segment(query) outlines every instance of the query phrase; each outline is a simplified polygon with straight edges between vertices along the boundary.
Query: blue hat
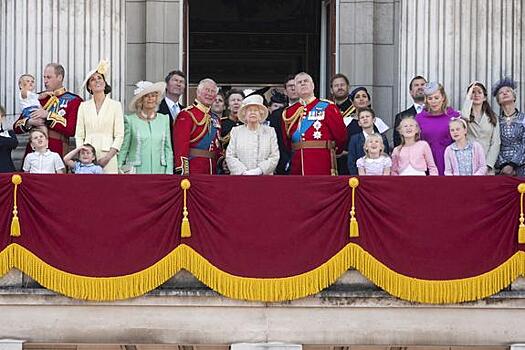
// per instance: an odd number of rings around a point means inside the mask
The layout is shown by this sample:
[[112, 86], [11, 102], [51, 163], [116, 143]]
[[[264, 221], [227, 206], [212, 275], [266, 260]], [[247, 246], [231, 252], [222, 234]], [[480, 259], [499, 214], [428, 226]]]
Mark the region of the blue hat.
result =
[[427, 96], [435, 93], [439, 90], [440, 86], [439, 83], [432, 81], [433, 82], [429, 82], [425, 85], [423, 93]]
[[514, 90], [517, 86], [517, 83], [510, 77], [505, 77], [500, 80], [493, 86], [492, 93], [495, 98], [499, 91], [502, 87], [509, 87]]

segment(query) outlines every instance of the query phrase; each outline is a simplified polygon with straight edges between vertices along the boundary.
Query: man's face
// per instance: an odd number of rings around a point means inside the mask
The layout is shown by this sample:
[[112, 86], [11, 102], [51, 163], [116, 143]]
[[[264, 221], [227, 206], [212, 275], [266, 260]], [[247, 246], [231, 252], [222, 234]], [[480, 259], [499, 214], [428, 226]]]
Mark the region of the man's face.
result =
[[196, 93], [198, 101], [207, 106], [210, 107], [214, 101], [216, 96], [218, 92], [217, 87], [216, 85], [210, 82], [208, 82], [201, 85], [201, 87], [197, 89], [197, 93]]
[[347, 98], [349, 93], [349, 87], [344, 78], [337, 78], [333, 80], [331, 87], [331, 92], [333, 97], [338, 100], [343, 100]]
[[285, 86], [285, 93], [290, 100], [297, 100], [299, 97], [296, 88], [294, 79], [292, 79], [288, 81]]
[[63, 80], [62, 76], [56, 74], [55, 68], [51, 66], [49, 66], [45, 68], [44, 73], [43, 80], [44, 78], [44, 84], [47, 91], [53, 91], [62, 87]]
[[170, 79], [167, 84], [166, 89], [169, 95], [181, 96], [184, 92], [185, 86], [185, 79], [182, 77], [176, 74], [174, 74]]
[[296, 89], [300, 98], [308, 98], [314, 95], [314, 84], [310, 76], [306, 74], [300, 74], [295, 77], [295, 81]]
[[423, 101], [425, 97], [424, 92], [424, 88], [426, 83], [426, 79], [417, 79], [412, 82], [410, 93], [413, 99], [417, 101]]

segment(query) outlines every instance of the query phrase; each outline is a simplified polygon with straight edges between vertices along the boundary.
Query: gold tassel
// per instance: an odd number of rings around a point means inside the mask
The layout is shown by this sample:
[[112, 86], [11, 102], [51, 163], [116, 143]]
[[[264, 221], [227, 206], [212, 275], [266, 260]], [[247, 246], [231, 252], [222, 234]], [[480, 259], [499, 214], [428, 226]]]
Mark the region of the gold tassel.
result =
[[350, 213], [350, 224], [349, 229], [351, 238], [359, 237], [359, 228], [357, 220], [355, 216], [355, 193], [356, 189], [359, 184], [359, 180], [355, 177], [353, 177], [349, 179], [349, 185], [352, 189], [352, 205]]
[[520, 216], [519, 220], [520, 224], [519, 223], [518, 238], [518, 243], [521, 244], [525, 244], [525, 222], [523, 206], [523, 199], [525, 191], [525, 183], [520, 183], [517, 188], [519, 193], [520, 193]]
[[191, 184], [189, 180], [187, 179], [183, 179], [180, 184], [180, 185], [183, 190], [183, 217], [181, 227], [181, 237], [183, 238], [187, 238], [191, 237], [191, 231], [188, 216], [189, 213], [187, 209], [187, 190], [190, 188]]
[[20, 175], [16, 174], [12, 176], [12, 183], [15, 185], [13, 195], [14, 197], [13, 214], [12, 223], [11, 221], [10, 235], [13, 237], [19, 237], [21, 234], [20, 225], [18, 216], [17, 203], [17, 187], [22, 183], [22, 179]]

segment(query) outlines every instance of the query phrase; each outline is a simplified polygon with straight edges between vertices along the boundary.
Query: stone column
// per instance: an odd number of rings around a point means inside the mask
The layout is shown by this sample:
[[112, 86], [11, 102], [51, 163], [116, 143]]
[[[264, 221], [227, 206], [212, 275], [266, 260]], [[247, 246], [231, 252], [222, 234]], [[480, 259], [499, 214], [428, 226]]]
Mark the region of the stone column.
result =
[[339, 47], [340, 51], [339, 66], [340, 72], [348, 76], [352, 88], [358, 86], [365, 86], [371, 94], [373, 106], [378, 116], [391, 126], [394, 113], [397, 109], [397, 103], [394, 103], [397, 85], [395, 77], [397, 70], [397, 42], [395, 12], [399, 0], [341, 0], [339, 11], [339, 28], [340, 34]]
[[182, 25], [180, 18], [181, 0], [126, 0], [127, 21], [126, 29], [127, 33], [126, 46], [126, 102], [133, 96], [134, 83], [141, 80], [158, 81], [163, 80], [167, 72], [174, 69], [179, 69], [182, 64], [179, 59], [181, 47], [180, 38], [180, 32]]

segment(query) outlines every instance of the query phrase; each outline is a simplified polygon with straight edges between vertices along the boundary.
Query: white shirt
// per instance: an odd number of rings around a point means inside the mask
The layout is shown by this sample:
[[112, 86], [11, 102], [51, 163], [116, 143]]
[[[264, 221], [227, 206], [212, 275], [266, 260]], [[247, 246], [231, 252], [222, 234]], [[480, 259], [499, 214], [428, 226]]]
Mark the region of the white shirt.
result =
[[40, 108], [41, 107], [40, 103], [38, 99], [38, 95], [33, 92], [29, 91], [27, 92], [27, 96], [24, 100], [20, 91], [18, 95], [19, 99], [20, 110], [23, 111], [25, 108], [32, 107]]
[[57, 173], [57, 171], [66, 168], [61, 158], [57, 153], [47, 150], [42, 153], [36, 151], [27, 155], [24, 161], [23, 166], [23, 171], [36, 174], [53, 174]]
[[424, 104], [420, 104], [414, 103], [413, 105], [415, 109], [417, 114], [418, 114], [422, 112], [424, 108]]
[[168, 97], [165, 97], [166, 103], [170, 111], [173, 118], [173, 120], [174, 122], [177, 116], [180, 111], [180, 107], [177, 102], [176, 102], [172, 100]]

